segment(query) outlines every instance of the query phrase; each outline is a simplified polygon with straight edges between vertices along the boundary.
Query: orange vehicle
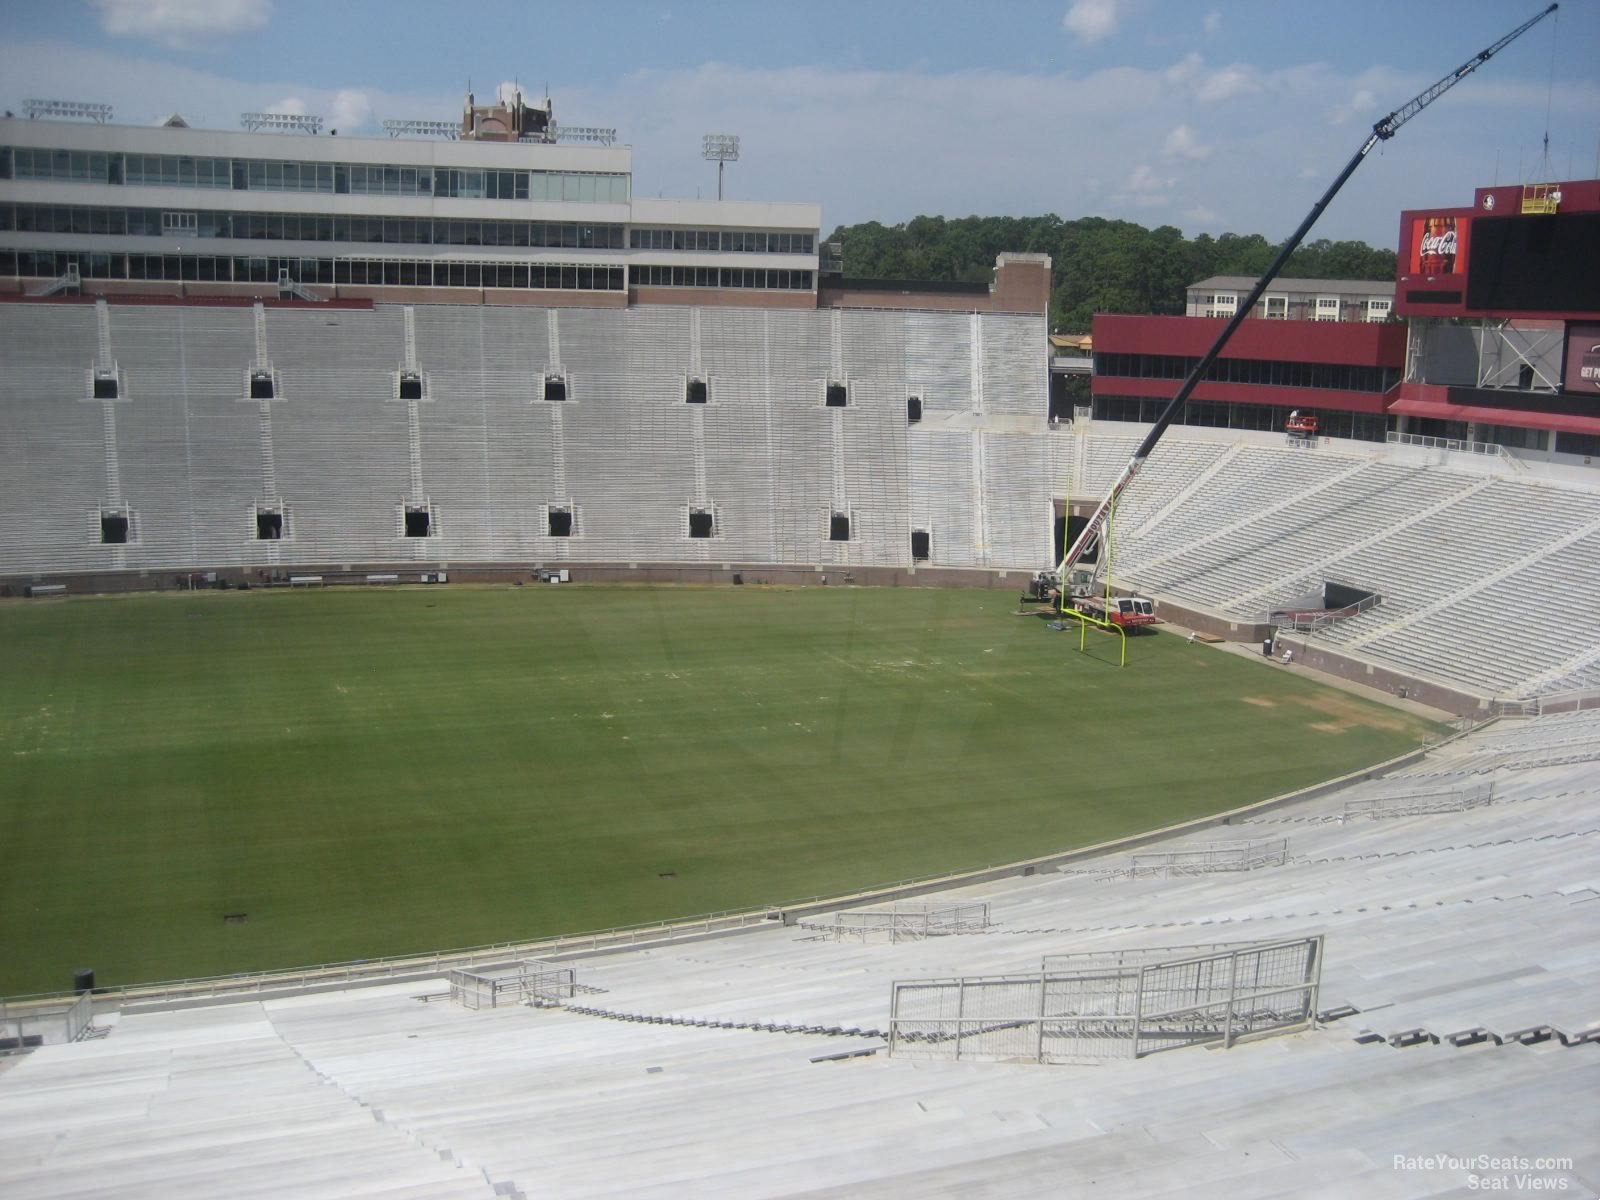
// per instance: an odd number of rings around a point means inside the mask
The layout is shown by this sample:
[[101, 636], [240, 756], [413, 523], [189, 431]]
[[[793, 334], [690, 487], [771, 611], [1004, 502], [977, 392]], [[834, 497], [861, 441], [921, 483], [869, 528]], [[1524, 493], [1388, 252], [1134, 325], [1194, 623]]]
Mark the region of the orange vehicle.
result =
[[1157, 619], [1153, 611], [1153, 602], [1147, 598], [1136, 596], [1127, 597], [1097, 595], [1085, 597], [1073, 597], [1071, 603], [1076, 610], [1099, 620], [1107, 621], [1129, 631], [1156, 623]]
[[1042, 571], [1036, 579], [1032, 598], [1060, 603], [1063, 610], [1069, 607], [1098, 621], [1111, 623], [1129, 631], [1157, 623], [1153, 601], [1143, 596], [1108, 596], [1100, 582], [1100, 563], [1078, 565], [1068, 572], [1066, 594], [1062, 597], [1056, 575]]
[[1285, 427], [1287, 434], [1291, 437], [1312, 439], [1317, 435], [1318, 427], [1318, 417], [1314, 414], [1303, 414], [1298, 410], [1292, 410], [1287, 419]]

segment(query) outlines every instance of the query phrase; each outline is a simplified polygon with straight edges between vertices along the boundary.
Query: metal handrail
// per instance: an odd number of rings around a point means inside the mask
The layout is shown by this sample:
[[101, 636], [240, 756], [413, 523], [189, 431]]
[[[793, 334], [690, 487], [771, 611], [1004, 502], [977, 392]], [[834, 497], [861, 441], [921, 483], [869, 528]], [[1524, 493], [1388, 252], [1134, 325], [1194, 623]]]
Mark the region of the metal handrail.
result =
[[1441, 449], [1451, 452], [1510, 459], [1509, 455], [1504, 446], [1498, 443], [1489, 443], [1391, 431], [1386, 434], [1386, 443], [1420, 446], [1424, 448]]

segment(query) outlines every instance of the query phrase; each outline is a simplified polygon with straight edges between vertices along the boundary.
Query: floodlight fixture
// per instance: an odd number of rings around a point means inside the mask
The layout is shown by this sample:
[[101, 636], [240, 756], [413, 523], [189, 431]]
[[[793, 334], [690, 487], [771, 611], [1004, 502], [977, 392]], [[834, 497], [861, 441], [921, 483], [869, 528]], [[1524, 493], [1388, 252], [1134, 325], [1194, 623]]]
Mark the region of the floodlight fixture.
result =
[[723, 200], [723, 178], [725, 163], [739, 160], [739, 136], [730, 134], [706, 134], [703, 138], [702, 157], [708, 161], [715, 161], [718, 165], [718, 200]]
[[610, 146], [616, 141], [616, 129], [609, 127], [575, 126], [559, 125], [552, 122], [550, 129], [554, 136], [554, 140], [560, 142], [583, 142]]
[[66, 100], [40, 99], [28, 99], [23, 102], [27, 119], [50, 118], [87, 119], [103, 124], [111, 119], [113, 110], [111, 104]]
[[385, 131], [392, 138], [407, 136], [428, 137], [442, 137], [453, 140], [459, 138], [461, 130], [459, 123], [446, 121], [411, 119], [385, 119], [382, 123]]
[[263, 129], [281, 131], [299, 131], [314, 134], [320, 133], [324, 118], [314, 115], [259, 112], [247, 112], [240, 115], [241, 126], [248, 131], [255, 131]]

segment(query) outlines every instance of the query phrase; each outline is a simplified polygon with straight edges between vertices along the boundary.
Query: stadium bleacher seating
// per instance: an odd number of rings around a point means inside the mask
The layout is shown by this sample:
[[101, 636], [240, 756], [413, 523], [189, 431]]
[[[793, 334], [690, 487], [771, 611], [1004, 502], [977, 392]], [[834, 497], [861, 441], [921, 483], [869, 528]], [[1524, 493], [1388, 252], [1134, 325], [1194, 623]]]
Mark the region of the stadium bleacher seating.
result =
[[[912, 529], [929, 533], [929, 566], [1032, 571], [1051, 564], [1051, 509], [1056, 498], [1098, 499], [1137, 444], [1118, 426], [1047, 427], [1042, 319], [999, 314], [825, 310], [687, 309], [661, 305], [608, 310], [434, 306], [354, 310], [14, 303], [0, 311], [0, 573], [19, 577], [111, 571], [165, 572], [372, 563], [630, 562], [907, 568]], [[1361, 443], [1327, 443], [1313, 451], [1175, 430], [1158, 447], [1117, 512], [1115, 575], [1120, 583], [1247, 623], [1331, 580], [1379, 593], [1381, 605], [1316, 633], [1323, 646], [1486, 696], [1528, 696], [1592, 686], [1600, 667], [1588, 652], [1600, 625], [1590, 580], [1600, 571], [1600, 491], [1513, 472], [1457, 472]], [[89, 375], [107, 357], [120, 374], [117, 400], [92, 401]], [[107, 506], [130, 517], [126, 543], [102, 543], [99, 516]], [[282, 540], [258, 538], [259, 507], [282, 511]], [[415, 369], [426, 384], [421, 400], [400, 399], [398, 372]], [[551, 536], [545, 510], [572, 508], [571, 537]], [[250, 369], [272, 371], [272, 398], [249, 399]], [[713, 537], [689, 537], [690, 508], [712, 511]], [[428, 536], [406, 536], [406, 507], [428, 509]], [[545, 372], [564, 372], [567, 400], [544, 400]], [[709, 404], [684, 403], [690, 376], [708, 381]], [[847, 384], [846, 407], [823, 406], [828, 380]], [[834, 513], [850, 516], [849, 541], [829, 537]], [[907, 424], [907, 396], [922, 399], [922, 420]]]

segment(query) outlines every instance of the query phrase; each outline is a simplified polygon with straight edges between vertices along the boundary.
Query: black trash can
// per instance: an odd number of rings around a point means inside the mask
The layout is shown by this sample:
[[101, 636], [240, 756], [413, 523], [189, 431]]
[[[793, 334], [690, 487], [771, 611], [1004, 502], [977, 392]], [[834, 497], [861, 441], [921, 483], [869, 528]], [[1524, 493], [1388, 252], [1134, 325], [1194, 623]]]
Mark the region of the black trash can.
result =
[[1262, 647], [1262, 652], [1265, 657], [1272, 658], [1274, 647], [1274, 641], [1272, 637], [1268, 636], [1263, 640]]
[[95, 971], [91, 969], [80, 969], [74, 972], [74, 980], [73, 989], [75, 993], [93, 992], [95, 985]]

